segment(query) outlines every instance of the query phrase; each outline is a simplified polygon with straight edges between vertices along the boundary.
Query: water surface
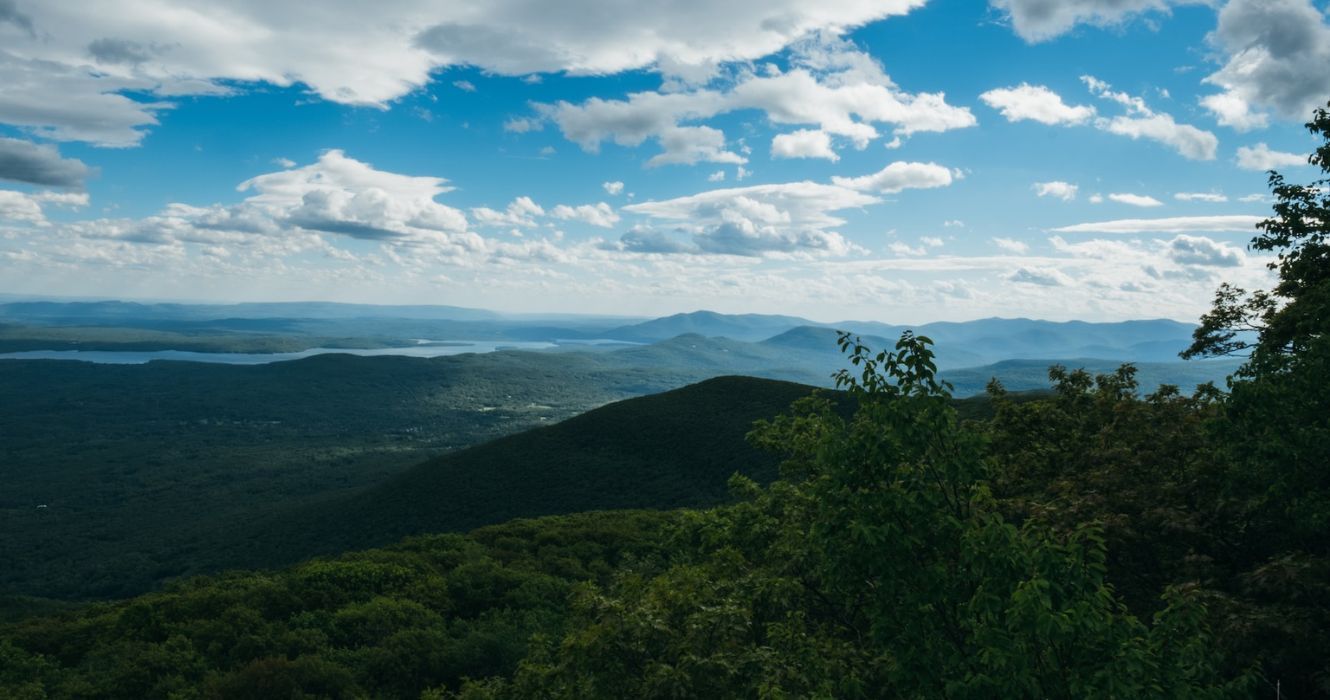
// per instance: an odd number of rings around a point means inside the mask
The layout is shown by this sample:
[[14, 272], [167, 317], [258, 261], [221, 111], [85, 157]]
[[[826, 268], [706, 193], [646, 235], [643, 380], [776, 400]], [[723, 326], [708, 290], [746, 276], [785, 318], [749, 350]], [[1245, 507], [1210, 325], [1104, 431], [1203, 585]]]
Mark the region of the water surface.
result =
[[247, 365], [293, 360], [324, 354], [347, 354], [361, 356], [376, 356], [393, 355], [425, 358], [470, 353], [485, 353], [506, 349], [536, 350], [554, 348], [555, 343], [520, 341], [427, 341], [415, 346], [367, 349], [312, 348], [297, 352], [263, 353], [222, 353], [170, 350], [150, 351], [46, 350], [0, 353], [0, 359], [35, 360], [47, 359], [72, 360], [109, 364], [141, 364], [156, 360], [168, 360]]

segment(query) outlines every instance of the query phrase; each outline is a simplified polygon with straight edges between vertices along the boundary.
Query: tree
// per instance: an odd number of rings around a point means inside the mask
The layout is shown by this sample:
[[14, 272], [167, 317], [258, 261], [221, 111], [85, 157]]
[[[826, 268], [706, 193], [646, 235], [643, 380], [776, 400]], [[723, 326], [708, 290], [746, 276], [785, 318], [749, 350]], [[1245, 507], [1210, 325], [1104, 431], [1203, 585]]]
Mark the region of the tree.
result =
[[1217, 292], [1212, 310], [1203, 317], [1191, 347], [1182, 354], [1185, 358], [1235, 354], [1250, 351], [1252, 361], [1246, 373], [1267, 370], [1269, 365], [1304, 352], [1330, 331], [1330, 244], [1326, 238], [1330, 230], [1330, 112], [1318, 108], [1305, 128], [1326, 141], [1308, 158], [1310, 164], [1320, 167], [1325, 177], [1304, 185], [1290, 184], [1277, 171], [1269, 171], [1269, 185], [1276, 199], [1273, 216], [1257, 224], [1258, 233], [1250, 244], [1253, 249], [1277, 253], [1269, 266], [1279, 277], [1273, 289], [1249, 294], [1244, 290], [1224, 283]]
[[1171, 590], [1151, 626], [1130, 614], [1105, 580], [1106, 551], [1097, 529], [1086, 525], [1066, 534], [1033, 523], [1020, 526], [1005, 521], [989, 491], [982, 435], [958, 422], [946, 384], [936, 379], [930, 339], [905, 333], [893, 350], [875, 354], [848, 334], [840, 340], [855, 369], [836, 376], [855, 411], [847, 420], [826, 397], [805, 399], [790, 414], [758, 426], [751, 439], [786, 455], [781, 478], [766, 490], [743, 478], [734, 481], [741, 503], [696, 515], [677, 537], [676, 558], [664, 571], [626, 573], [610, 590], [584, 589], [568, 636], [527, 661], [512, 687], [475, 686], [471, 697], [1031, 697], [1242, 697], [1249, 691], [1249, 676], [1225, 677], [1206, 631], [1204, 609], [1183, 589]]
[[1226, 489], [1244, 505], [1234, 522], [1240, 525], [1240, 537], [1228, 553], [1233, 576], [1223, 586], [1233, 600], [1225, 622], [1252, 655], [1263, 659], [1269, 676], [1283, 680], [1284, 689], [1301, 696], [1330, 695], [1330, 528], [1330, 240], [1330, 112], [1318, 108], [1306, 128], [1325, 141], [1308, 159], [1324, 176], [1307, 184], [1290, 184], [1276, 171], [1268, 175], [1275, 202], [1272, 217], [1259, 223], [1251, 248], [1276, 253], [1269, 266], [1277, 275], [1272, 289], [1250, 292], [1223, 284], [1184, 357], [1247, 353], [1247, 361], [1230, 381], [1230, 393], [1225, 402], [1221, 435], [1233, 468], [1223, 481]]

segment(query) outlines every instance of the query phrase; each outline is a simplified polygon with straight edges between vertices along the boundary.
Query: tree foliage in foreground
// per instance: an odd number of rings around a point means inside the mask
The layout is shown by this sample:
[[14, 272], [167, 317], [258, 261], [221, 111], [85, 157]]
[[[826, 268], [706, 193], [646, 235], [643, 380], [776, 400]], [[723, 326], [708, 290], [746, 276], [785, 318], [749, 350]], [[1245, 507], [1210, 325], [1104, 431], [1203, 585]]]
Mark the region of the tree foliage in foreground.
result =
[[679, 533], [673, 564], [654, 577], [625, 572], [608, 591], [585, 587], [577, 600], [572, 632], [525, 661], [512, 684], [492, 680], [467, 687], [462, 697], [968, 697], [1243, 697], [1252, 678], [1227, 675], [1209, 637], [1203, 609], [1185, 589], [1170, 589], [1150, 625], [1132, 615], [1107, 582], [1106, 549], [1099, 529], [1088, 524], [1066, 533], [1032, 521], [1022, 526], [1006, 521], [990, 491], [982, 434], [958, 422], [946, 388], [935, 379], [929, 339], [905, 334], [894, 349], [876, 354], [846, 336], [842, 341], [859, 373], [842, 372], [837, 382], [857, 400], [854, 416], [842, 419], [825, 399], [803, 399], [792, 414], [759, 426], [752, 438], [787, 455], [782, 480], [767, 488], [736, 478], [740, 504], [693, 515]]
[[1232, 608], [1231, 636], [1251, 654], [1264, 658], [1272, 676], [1300, 679], [1291, 691], [1330, 697], [1330, 238], [1330, 112], [1318, 108], [1306, 128], [1323, 142], [1308, 159], [1321, 170], [1321, 177], [1307, 184], [1293, 184], [1272, 170], [1268, 179], [1276, 200], [1272, 217], [1260, 223], [1251, 248], [1276, 254], [1269, 266], [1277, 278], [1271, 289], [1251, 292], [1223, 285], [1187, 353], [1198, 357], [1246, 352], [1248, 361], [1231, 381], [1219, 437], [1233, 461], [1224, 485], [1241, 500], [1233, 546], [1227, 554], [1233, 575], [1223, 587]]

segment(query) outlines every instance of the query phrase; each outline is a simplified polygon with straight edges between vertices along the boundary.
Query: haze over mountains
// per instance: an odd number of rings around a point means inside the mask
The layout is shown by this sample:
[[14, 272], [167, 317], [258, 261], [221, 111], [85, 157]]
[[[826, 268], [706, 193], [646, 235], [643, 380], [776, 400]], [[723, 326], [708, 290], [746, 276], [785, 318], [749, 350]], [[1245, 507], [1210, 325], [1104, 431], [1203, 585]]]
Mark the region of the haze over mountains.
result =
[[818, 322], [792, 316], [751, 314], [729, 315], [704, 310], [650, 319], [526, 315], [514, 316], [484, 310], [442, 306], [374, 306], [315, 302], [258, 304], [212, 305], [23, 301], [0, 304], [0, 349], [198, 349], [201, 338], [213, 342], [219, 351], [281, 336], [287, 347], [336, 339], [335, 347], [379, 347], [418, 342], [421, 337], [436, 341], [494, 340], [543, 341], [571, 345], [590, 341], [650, 344], [690, 335], [759, 344], [770, 350], [826, 352], [835, 349], [835, 330], [847, 330], [863, 336], [880, 348], [892, 343], [906, 329], [934, 339], [942, 367], [972, 367], [1012, 359], [1097, 359], [1139, 362], [1171, 362], [1190, 342], [1194, 325], [1163, 319], [1100, 323], [991, 318], [962, 322], [938, 322], [908, 325], [866, 321]]

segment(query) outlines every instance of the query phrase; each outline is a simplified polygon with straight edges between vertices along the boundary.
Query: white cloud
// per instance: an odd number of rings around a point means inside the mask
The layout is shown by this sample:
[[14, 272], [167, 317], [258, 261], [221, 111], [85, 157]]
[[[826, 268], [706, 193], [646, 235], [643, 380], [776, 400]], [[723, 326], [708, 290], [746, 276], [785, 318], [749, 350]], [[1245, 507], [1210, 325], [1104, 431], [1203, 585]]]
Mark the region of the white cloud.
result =
[[1196, 201], [1210, 203], [1222, 203], [1228, 201], [1228, 197], [1220, 193], [1190, 193], [1180, 192], [1174, 194], [1174, 198], [1180, 201]]
[[1098, 116], [1093, 106], [1067, 106], [1060, 96], [1043, 86], [1034, 86], [1024, 83], [1017, 87], [991, 90], [980, 96], [982, 100], [1001, 111], [1009, 121], [1032, 120], [1051, 125], [1071, 126], [1088, 123], [1100, 130], [1132, 138], [1152, 140], [1168, 146], [1189, 159], [1210, 160], [1215, 157], [1218, 141], [1214, 134], [1190, 125], [1180, 124], [1169, 114], [1155, 112], [1139, 97], [1113, 91], [1109, 84], [1086, 74], [1080, 78], [1094, 95], [1123, 107], [1126, 113], [1110, 117]]
[[1139, 97], [1113, 91], [1110, 85], [1092, 76], [1086, 75], [1081, 78], [1090, 90], [1099, 97], [1119, 104], [1126, 108], [1126, 114], [1108, 118], [1101, 117], [1095, 120], [1096, 128], [1136, 140], [1144, 138], [1169, 146], [1185, 157], [1194, 160], [1211, 160], [1215, 158], [1219, 139], [1212, 133], [1189, 125], [1177, 123], [1171, 115], [1154, 111]]
[[1031, 120], [1050, 125], [1072, 125], [1084, 123], [1095, 116], [1095, 109], [1090, 106], [1070, 106], [1065, 104], [1060, 96], [1046, 87], [1023, 83], [1016, 87], [990, 90], [980, 95], [980, 99], [990, 106], [998, 110], [1010, 122], [1025, 120]]
[[512, 201], [502, 212], [486, 207], [471, 208], [471, 213], [478, 224], [489, 226], [512, 226], [528, 228], [536, 226], [535, 218], [545, 214], [544, 210], [529, 197], [521, 196]]
[[468, 80], [456, 80], [451, 84], [456, 88], [465, 92], [476, 92], [477, 90], [476, 86]]
[[1152, 11], [1166, 11], [1170, 3], [1165, 0], [990, 0], [992, 5], [1006, 12], [1017, 34], [1030, 43], [1048, 40], [1065, 33], [1081, 22], [1099, 26], [1110, 26], [1122, 23], [1138, 15]]
[[837, 176], [832, 178], [835, 184], [849, 189], [887, 194], [899, 193], [905, 189], [923, 189], [949, 186], [953, 180], [952, 171], [935, 163], [925, 163], [897, 161], [870, 175], [850, 178]]
[[1238, 201], [1245, 203], [1253, 203], [1270, 201], [1269, 195], [1262, 193], [1254, 193], [1239, 197]]
[[1168, 243], [1168, 256], [1175, 262], [1182, 265], [1196, 265], [1210, 267], [1237, 267], [1243, 264], [1244, 255], [1241, 250], [1205, 237], [1196, 237], [1180, 234]]
[[1028, 252], [1029, 248], [1028, 244], [1024, 242], [1008, 238], [996, 237], [991, 240], [999, 248], [1005, 251], [1019, 255], [1023, 255]]
[[241, 183], [236, 190], [255, 192], [244, 201], [245, 208], [259, 211], [278, 221], [306, 229], [374, 240], [395, 240], [415, 242], [437, 241], [475, 243], [466, 233], [467, 221], [461, 211], [435, 202], [435, 197], [452, 189], [442, 178], [410, 176], [376, 170], [367, 164], [347, 157], [341, 150], [326, 151], [313, 165], [259, 176]]
[[605, 228], [610, 228], [620, 220], [619, 216], [610, 205], [604, 202], [600, 203], [574, 206], [558, 205], [550, 211], [550, 215], [559, 219], [577, 221], [590, 225]]
[[1227, 55], [1227, 61], [1222, 68], [1206, 78], [1205, 82], [1218, 86], [1224, 92], [1204, 98], [1203, 104], [1213, 112], [1221, 123], [1241, 129], [1263, 127], [1267, 121], [1263, 110], [1268, 109], [1285, 118], [1301, 121], [1309, 117], [1313, 108], [1323, 105], [1330, 90], [1330, 27], [1324, 14], [1308, 0], [1231, 0], [1220, 10], [1217, 29], [1208, 37], [1211, 43]]
[[789, 133], [779, 134], [773, 138], [771, 146], [771, 154], [773, 158], [819, 158], [837, 162], [840, 158], [831, 147], [831, 139], [828, 133], [818, 130], [809, 130], [805, 129]]
[[1050, 181], [1048, 182], [1037, 182], [1031, 185], [1037, 196], [1041, 197], [1050, 196], [1066, 201], [1071, 201], [1076, 198], [1078, 191], [1078, 186], [1073, 184], [1062, 181]]
[[[662, 143], [666, 151], [658, 162], [696, 162], [703, 159], [675, 159], [667, 137], [679, 135], [680, 124], [743, 110], [760, 110], [776, 125], [815, 125], [820, 132], [849, 139], [857, 149], [881, 135], [875, 124], [893, 125], [893, 133], [904, 136], [919, 132], [938, 132], [973, 126], [977, 123], [968, 109], [947, 105], [944, 94], [911, 94], [900, 91], [870, 56], [833, 37], [820, 36], [796, 46], [790, 59], [793, 69], [776, 74], [759, 74], [743, 71], [725, 86], [667, 92], [637, 92], [619, 100], [592, 98], [576, 105], [565, 101], [535, 105], [540, 116], [556, 123], [566, 138], [595, 153], [604, 141], [632, 147], [654, 138]], [[709, 136], [712, 153], [727, 153], [718, 148], [723, 141], [718, 134]], [[740, 157], [729, 153], [722, 162], [741, 162]]]
[[1237, 148], [1236, 161], [1239, 167], [1246, 170], [1263, 171], [1287, 167], [1299, 166], [1308, 164], [1308, 160], [1306, 155], [1271, 150], [1266, 143], [1258, 143], [1253, 147], [1241, 147]]
[[1097, 193], [1091, 195], [1088, 199], [1089, 202], [1093, 204], [1099, 204], [1103, 203], [1104, 199], [1102, 195]]
[[932, 248], [941, 247], [944, 245], [944, 241], [940, 237], [924, 236], [919, 239], [922, 245]]
[[1218, 139], [1211, 133], [1189, 125], [1176, 123], [1171, 115], [1163, 114], [1156, 114], [1148, 117], [1133, 117], [1119, 116], [1107, 121], [1102, 128], [1111, 133], [1127, 136], [1135, 140], [1143, 138], [1161, 143], [1171, 147], [1184, 157], [1195, 160], [1213, 160], [1218, 146]]
[[272, 163], [284, 169], [289, 169], [295, 167], [298, 163], [288, 158], [282, 157], [278, 157], [271, 160]]
[[1222, 125], [1231, 127], [1239, 131], [1247, 131], [1266, 127], [1269, 122], [1268, 116], [1260, 112], [1254, 112], [1249, 102], [1236, 94], [1232, 93], [1220, 93], [1206, 96], [1200, 99], [1200, 104], [1213, 114], [1218, 122]]
[[1127, 219], [1076, 224], [1052, 229], [1059, 232], [1074, 233], [1090, 232], [1123, 234], [1146, 233], [1221, 232], [1254, 232], [1255, 224], [1264, 219], [1259, 216], [1235, 215], [1210, 216], [1174, 217], [1150, 219]]
[[1112, 193], [1107, 196], [1112, 201], [1138, 207], [1155, 207], [1162, 206], [1163, 203], [1153, 197], [1129, 193]]
[[225, 93], [238, 83], [263, 82], [284, 86], [301, 82], [322, 98], [336, 103], [383, 107], [427, 83], [441, 67], [472, 66], [497, 75], [526, 75], [534, 73], [609, 74], [638, 69], [665, 69], [680, 75], [702, 74], [722, 63], [752, 61], [821, 32], [836, 34], [918, 7], [924, 0], [859, 0], [819, 5], [793, 0], [639, 6], [604, 0], [576, 0], [556, 6], [534, 0], [462, 0], [442, 4], [428, 0], [401, 0], [373, 6], [342, 0], [321, 3], [318, 12], [296, 12], [284, 4], [254, 0], [166, 7], [130, 0], [89, 3], [72, 0], [44, 0], [23, 5], [31, 31], [7, 36], [0, 57], [0, 120], [54, 138], [117, 146], [137, 145], [145, 128], [156, 124], [155, 112], [168, 106], [157, 100], [137, 101], [119, 93], [128, 88], [162, 97]]
[[965, 225], [964, 221], [957, 219], [951, 219], [943, 222], [943, 226], [947, 228], [958, 227], [964, 227]]
[[657, 136], [664, 151], [648, 160], [647, 167], [653, 167], [665, 164], [684, 164], [689, 165], [701, 162], [728, 163], [746, 163], [746, 158], [725, 149], [725, 138], [722, 131], [706, 126], [670, 126]]
[[46, 224], [46, 220], [39, 202], [26, 193], [8, 190], [0, 190], [0, 222], [13, 222], [42, 225]]
[[609, 181], [602, 183], [602, 187], [609, 195], [616, 196], [622, 193], [624, 188], [624, 183], [620, 181]]
[[831, 229], [845, 223], [836, 213], [882, 202], [877, 195], [898, 193], [906, 189], [938, 187], [952, 183], [952, 172], [937, 164], [896, 162], [873, 174], [855, 178], [833, 177], [833, 185], [808, 181], [719, 189], [667, 200], [645, 202], [626, 206], [623, 210], [675, 226], [675, 230], [690, 237], [687, 244], [654, 228], [634, 228], [619, 241], [618, 248], [634, 252], [677, 252], [753, 256], [788, 255], [841, 256], [860, 249]]
[[707, 177], [708, 182], [720, 182], [724, 181], [725, 177], [725, 173], [722, 169], [714, 172]]
[[845, 223], [842, 219], [832, 216], [831, 212], [877, 204], [880, 200], [876, 197], [848, 187], [803, 181], [791, 183], [758, 185], [714, 190], [668, 200], [644, 202], [625, 206], [623, 210], [663, 220], [699, 224], [716, 224], [724, 222], [729, 212], [740, 212], [747, 218], [767, 224], [786, 224], [795, 226], [830, 227]]
[[875, 204], [880, 201], [877, 197], [845, 187], [805, 181], [714, 190], [669, 200], [645, 202], [628, 206], [623, 210], [675, 225], [692, 236], [693, 247], [688, 251], [750, 256], [778, 253], [804, 253], [818, 255], [843, 255], [855, 249], [840, 234], [827, 230], [845, 222], [833, 212]]

